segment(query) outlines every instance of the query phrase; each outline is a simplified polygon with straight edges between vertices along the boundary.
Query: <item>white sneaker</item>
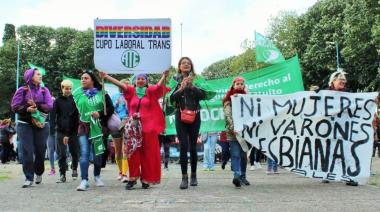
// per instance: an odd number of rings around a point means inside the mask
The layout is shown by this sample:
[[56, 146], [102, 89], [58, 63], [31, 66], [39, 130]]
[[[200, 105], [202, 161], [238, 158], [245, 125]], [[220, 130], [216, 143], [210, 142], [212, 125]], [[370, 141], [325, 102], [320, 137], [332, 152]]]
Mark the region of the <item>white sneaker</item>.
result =
[[42, 181], [42, 175], [37, 175], [36, 178], [35, 182], [36, 184], [40, 184]]
[[83, 179], [80, 184], [77, 188], [77, 191], [88, 191], [86, 190], [90, 187], [89, 186], [88, 180]]
[[123, 177], [122, 173], [121, 175], [120, 173], [117, 178], [117, 180], [119, 180], [120, 181]]
[[255, 169], [255, 166], [250, 166], [249, 170], [252, 171], [256, 170]]
[[255, 168], [257, 169], [261, 169], [262, 167], [260, 162], [256, 162], [258, 163], [255, 163]]
[[95, 179], [96, 187], [104, 187], [104, 184], [100, 177], [101, 176], [95, 176]]
[[128, 182], [128, 180], [127, 176], [123, 176], [123, 178], [121, 180], [122, 183], [124, 183]]
[[22, 186], [22, 188], [26, 188], [31, 187], [31, 186], [33, 183], [33, 181], [26, 180]]

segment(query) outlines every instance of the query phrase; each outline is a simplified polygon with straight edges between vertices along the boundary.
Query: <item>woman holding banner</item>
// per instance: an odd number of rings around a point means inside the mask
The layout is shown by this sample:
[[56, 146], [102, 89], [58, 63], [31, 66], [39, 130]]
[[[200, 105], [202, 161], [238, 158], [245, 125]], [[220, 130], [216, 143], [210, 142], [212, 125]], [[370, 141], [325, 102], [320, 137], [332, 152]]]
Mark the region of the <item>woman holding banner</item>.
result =
[[[346, 92], [347, 90], [346, 83], [347, 81], [346, 76], [346, 72], [340, 71], [335, 71], [337, 72], [332, 73], [329, 79], [329, 83], [328, 84], [329, 88], [328, 88], [329, 90]], [[358, 182], [352, 181], [350, 181], [346, 183], [346, 185], [353, 186], [358, 186]], [[329, 180], [325, 179], [321, 181], [324, 183], [329, 183]]]
[[[88, 177], [88, 172], [90, 153], [91, 150], [95, 159], [93, 159], [94, 165], [94, 179], [97, 187], [103, 187], [104, 183], [101, 179], [100, 175], [102, 163], [102, 155], [105, 149], [103, 142], [103, 128], [107, 125], [107, 121], [114, 111], [112, 101], [108, 94], [103, 97], [102, 87], [95, 74], [89, 70], [85, 70], [81, 76], [81, 87], [76, 89], [73, 93], [73, 97], [79, 112], [80, 119], [78, 129], [78, 133], [80, 149], [80, 167], [82, 180], [80, 184], [77, 188], [78, 191], [85, 191], [89, 188]], [[107, 107], [105, 112], [104, 110], [104, 103]]]
[[197, 164], [197, 156], [196, 145], [201, 122], [200, 113], [200, 100], [208, 100], [214, 97], [215, 92], [211, 90], [205, 80], [200, 76], [195, 74], [193, 64], [190, 58], [186, 57], [182, 57], [179, 61], [178, 66], [178, 73], [170, 82], [170, 87], [174, 88], [172, 93], [170, 95], [170, 102], [175, 104], [176, 111], [175, 112], [175, 124], [180, 146], [180, 160], [182, 175], [182, 180], [180, 185], [180, 189], [188, 189], [188, 176], [187, 172], [188, 166], [188, 158], [187, 153], [190, 149], [191, 180], [190, 185], [195, 187], [198, 184], [196, 176]]
[[[148, 86], [148, 76], [145, 74], [138, 74], [133, 78], [133, 86], [127, 85], [110, 76], [105, 73], [101, 72], [101, 76], [110, 82], [116, 85], [123, 90], [124, 97], [127, 101], [129, 113], [128, 115], [129, 119], [126, 125], [125, 137], [127, 142], [127, 153], [129, 169], [129, 181], [126, 186], [126, 190], [131, 190], [139, 178], [142, 184], [142, 188], [145, 189], [149, 188], [149, 184], [156, 184], [160, 183], [161, 173], [161, 169], [160, 148], [158, 139], [158, 135], [165, 130], [165, 121], [162, 109], [159, 104], [159, 99], [164, 96], [168, 89], [164, 84], [169, 73], [168, 69], [163, 74], [160, 80], [156, 85]], [[135, 127], [130, 125], [131, 122], [139, 125], [141, 122], [141, 128], [136, 129]], [[135, 130], [140, 130], [139, 132], [133, 131]]]

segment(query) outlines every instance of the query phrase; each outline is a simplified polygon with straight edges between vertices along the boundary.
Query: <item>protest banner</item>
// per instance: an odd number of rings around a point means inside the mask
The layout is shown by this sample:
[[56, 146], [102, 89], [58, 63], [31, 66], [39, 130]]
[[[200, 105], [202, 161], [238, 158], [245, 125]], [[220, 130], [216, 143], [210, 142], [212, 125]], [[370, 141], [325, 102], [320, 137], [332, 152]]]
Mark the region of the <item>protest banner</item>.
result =
[[377, 107], [375, 100], [377, 93], [352, 93], [332, 91], [304, 92], [278, 96], [258, 95], [240, 95], [232, 98], [232, 108], [234, 124], [234, 128], [242, 137], [280, 165], [295, 173], [312, 178], [340, 181], [355, 181], [365, 185], [370, 175], [371, 154], [373, 146], [373, 132], [372, 123]]
[[172, 47], [171, 38], [171, 19], [94, 19], [94, 59], [95, 67], [100, 70], [109, 73], [117, 73], [121, 74], [132, 73], [161, 73], [171, 67], [171, 51]]
[[[296, 57], [291, 58], [285, 62], [274, 65], [261, 69], [241, 74], [241, 76], [245, 78], [247, 87], [250, 93], [260, 94], [277, 95], [293, 93], [295, 92], [304, 90], [300, 66], [297, 55]], [[207, 81], [210, 87], [217, 92], [214, 98], [208, 101], [201, 101], [201, 127], [200, 132], [217, 132], [225, 130], [225, 119], [222, 104], [222, 100], [233, 81], [233, 77], [211, 80]], [[166, 114], [166, 123], [167, 127], [165, 132], [168, 134], [176, 134], [175, 127], [175, 118], [173, 114]]]

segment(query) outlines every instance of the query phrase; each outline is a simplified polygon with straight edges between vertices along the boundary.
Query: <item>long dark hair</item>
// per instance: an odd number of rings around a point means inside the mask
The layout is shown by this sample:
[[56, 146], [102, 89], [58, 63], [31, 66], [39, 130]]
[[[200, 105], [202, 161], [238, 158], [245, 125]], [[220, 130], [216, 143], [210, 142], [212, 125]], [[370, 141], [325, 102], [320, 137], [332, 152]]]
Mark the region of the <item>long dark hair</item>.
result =
[[98, 89], [98, 90], [102, 90], [102, 84], [101, 84], [99, 79], [98, 78], [95, 74], [94, 71], [87, 69], [89, 70], [84, 70], [81, 75], [86, 74], [88, 74], [91, 78], [94, 83], [94, 87]]
[[185, 59], [186, 59], [190, 62], [191, 66], [191, 70], [190, 71], [192, 75], [195, 75], [194, 66], [192, 60], [188, 57], [184, 57], [180, 58], [180, 59], [178, 63], [178, 72], [176, 73], [181, 74], [180, 66], [182, 61]]

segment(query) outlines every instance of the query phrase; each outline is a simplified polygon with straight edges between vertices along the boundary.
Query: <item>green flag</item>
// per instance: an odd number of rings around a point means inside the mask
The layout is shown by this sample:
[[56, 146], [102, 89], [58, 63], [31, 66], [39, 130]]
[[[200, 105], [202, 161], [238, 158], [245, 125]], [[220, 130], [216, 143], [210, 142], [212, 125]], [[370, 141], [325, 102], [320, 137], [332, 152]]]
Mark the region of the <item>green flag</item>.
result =
[[40, 72], [42, 76], [46, 75], [46, 70], [42, 67], [37, 66], [29, 62], [28, 61], [28, 66], [29, 64], [30, 68], [34, 69], [38, 69]]
[[274, 64], [282, 62], [286, 61], [285, 60], [283, 56], [279, 50], [272, 42], [259, 33], [255, 32], [256, 52], [256, 62], [262, 62], [270, 64]]

